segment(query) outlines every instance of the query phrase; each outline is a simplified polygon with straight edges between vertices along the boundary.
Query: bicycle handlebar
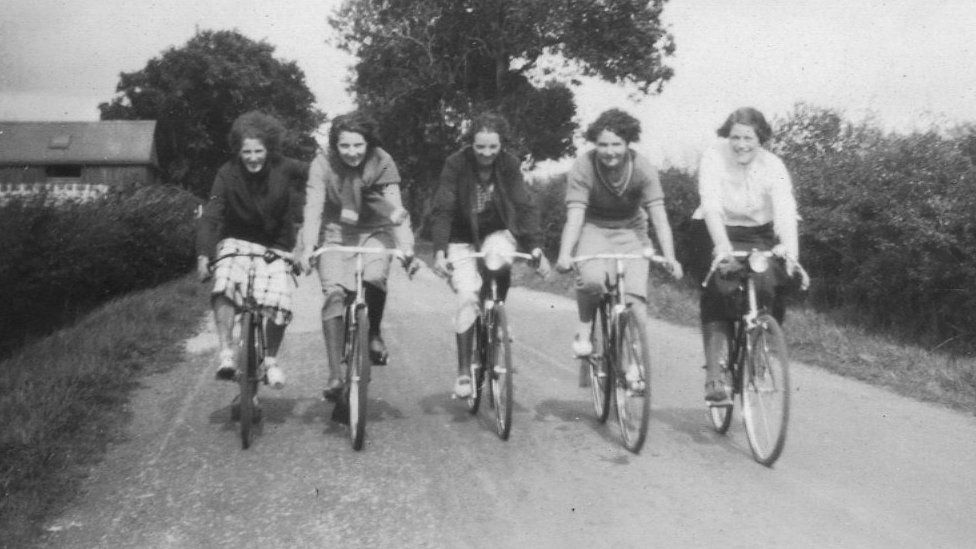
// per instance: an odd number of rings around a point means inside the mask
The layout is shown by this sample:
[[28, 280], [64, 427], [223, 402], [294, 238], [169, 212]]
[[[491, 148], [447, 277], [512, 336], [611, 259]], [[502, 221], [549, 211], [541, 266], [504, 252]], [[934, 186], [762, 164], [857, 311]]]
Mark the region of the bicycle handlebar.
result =
[[785, 261], [793, 261], [801, 278], [801, 290], [808, 290], [810, 278], [808, 274], [801, 264], [796, 259], [791, 258], [789, 254], [784, 255], [778, 254], [771, 250], [761, 250], [741, 251], [736, 251], [720, 256], [715, 257], [708, 272], [704, 278], [702, 284], [702, 288], [706, 287], [718, 266], [725, 258], [730, 256], [737, 259], [745, 259], [752, 255], [756, 255], [766, 258], [776, 258]]
[[459, 256], [448, 259], [448, 265], [452, 265], [457, 262], [460, 261], [483, 258], [489, 255], [496, 255], [502, 257], [516, 259], [532, 260], [536, 259], [530, 254], [522, 252], [498, 253], [489, 254], [480, 250], [479, 252], [471, 252], [462, 254]]
[[351, 246], [326, 246], [317, 249], [310, 255], [313, 258], [325, 253], [359, 253], [366, 254], [389, 255], [402, 259], [406, 256], [400, 249]]
[[642, 253], [600, 253], [594, 254], [576, 256], [570, 259], [574, 263], [579, 263], [592, 260], [605, 259], [619, 259], [623, 260], [632, 259], [643, 259], [652, 262], [662, 264], [670, 264], [669, 260], [663, 256], [655, 254], [653, 255], [646, 255]]

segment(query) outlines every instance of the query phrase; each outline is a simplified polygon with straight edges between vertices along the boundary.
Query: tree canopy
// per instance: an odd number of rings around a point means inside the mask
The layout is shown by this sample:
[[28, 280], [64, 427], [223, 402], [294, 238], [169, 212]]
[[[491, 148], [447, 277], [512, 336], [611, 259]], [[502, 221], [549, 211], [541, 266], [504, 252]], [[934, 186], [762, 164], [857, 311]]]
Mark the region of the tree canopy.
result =
[[279, 118], [289, 131], [285, 139], [285, 153], [306, 158], [315, 150], [311, 134], [321, 123], [324, 117], [313, 105], [315, 99], [305, 82], [305, 75], [294, 62], [275, 59], [274, 47], [262, 41], [254, 41], [234, 31], [201, 31], [181, 47], [168, 49], [159, 57], [151, 59], [143, 69], [132, 73], [121, 73], [116, 96], [110, 101], [99, 105], [102, 119], [157, 119], [157, 147], [160, 164], [166, 178], [202, 196], [208, 192], [217, 168], [232, 154], [227, 143], [227, 135], [235, 118], [248, 110], [260, 110]]
[[554, 78], [539, 83], [541, 59], [559, 59], [582, 75], [599, 77], [611, 82], [632, 84], [645, 93], [658, 92], [674, 72], [664, 62], [674, 51], [673, 40], [660, 21], [664, 0], [346, 0], [331, 21], [338, 34], [337, 45], [358, 58], [351, 87], [360, 106], [378, 117], [387, 146], [404, 167], [414, 211], [427, 194], [444, 157], [456, 146], [463, 122], [476, 112], [489, 109], [500, 111], [513, 123], [516, 136], [511, 148], [518, 154], [531, 153], [536, 159], [557, 158], [573, 152], [576, 107], [571, 89]]

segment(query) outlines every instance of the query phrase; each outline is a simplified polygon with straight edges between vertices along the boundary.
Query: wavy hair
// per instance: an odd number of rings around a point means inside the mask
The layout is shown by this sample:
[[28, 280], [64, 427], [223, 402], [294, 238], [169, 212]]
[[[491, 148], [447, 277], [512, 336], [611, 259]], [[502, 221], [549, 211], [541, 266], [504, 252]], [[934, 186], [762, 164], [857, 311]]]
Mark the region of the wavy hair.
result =
[[736, 124], [740, 124], [747, 125], [753, 128], [761, 145], [764, 145], [772, 137], [772, 130], [764, 116], [759, 110], [751, 107], [741, 107], [732, 112], [723, 124], [716, 132], [719, 137], [726, 138], [730, 135], [732, 127]]
[[628, 143], [639, 141], [641, 130], [641, 126], [639, 120], [630, 114], [620, 109], [612, 108], [601, 113], [594, 122], [589, 125], [584, 135], [586, 140], [595, 143], [602, 132], [606, 130], [618, 136]]
[[333, 153], [338, 155], [338, 141], [340, 134], [344, 132], [357, 133], [362, 135], [367, 145], [367, 157], [377, 147], [381, 146], [378, 123], [371, 117], [359, 110], [336, 116], [332, 121], [328, 136], [329, 149]]
[[503, 146], [511, 142], [511, 128], [508, 122], [502, 115], [492, 112], [484, 112], [475, 117], [470, 123], [462, 138], [465, 143], [472, 144], [474, 140], [475, 135], [482, 132], [493, 133], [497, 133]]
[[275, 117], [260, 111], [249, 111], [237, 117], [231, 127], [228, 137], [228, 143], [231, 149], [235, 154], [239, 153], [245, 139], [257, 139], [263, 144], [268, 153], [269, 158], [277, 158], [281, 156], [281, 147], [285, 132], [285, 128], [281, 121]]

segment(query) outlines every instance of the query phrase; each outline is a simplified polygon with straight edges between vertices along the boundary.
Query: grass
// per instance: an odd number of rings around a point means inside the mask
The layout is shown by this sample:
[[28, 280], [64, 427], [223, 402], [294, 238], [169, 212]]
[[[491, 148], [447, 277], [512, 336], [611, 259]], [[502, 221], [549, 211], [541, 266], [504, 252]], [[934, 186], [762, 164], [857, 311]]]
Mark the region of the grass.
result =
[[4, 532], [0, 545], [19, 547], [38, 534], [42, 521], [70, 499], [88, 468], [103, 456], [107, 443], [120, 438], [127, 415], [124, 405], [139, 376], [165, 371], [183, 360], [183, 341], [198, 331], [200, 319], [207, 307], [205, 287], [189, 276], [150, 290], [133, 293], [102, 306], [72, 326], [30, 343], [0, 365], [0, 450], [0, 532]]
[[[884, 387], [908, 397], [935, 403], [970, 414], [976, 413], [976, 359], [945, 353], [933, 352], [915, 345], [902, 343], [894, 336], [865, 329], [836, 313], [824, 313], [799, 306], [790, 308], [787, 314], [785, 329], [791, 358], [841, 375]], [[649, 294], [649, 311], [651, 316], [681, 325], [698, 327], [698, 290], [687, 285], [652, 279], [652, 288]], [[568, 296], [573, 296], [572, 276], [556, 274], [544, 281], [525, 269], [519, 269], [512, 284]]]

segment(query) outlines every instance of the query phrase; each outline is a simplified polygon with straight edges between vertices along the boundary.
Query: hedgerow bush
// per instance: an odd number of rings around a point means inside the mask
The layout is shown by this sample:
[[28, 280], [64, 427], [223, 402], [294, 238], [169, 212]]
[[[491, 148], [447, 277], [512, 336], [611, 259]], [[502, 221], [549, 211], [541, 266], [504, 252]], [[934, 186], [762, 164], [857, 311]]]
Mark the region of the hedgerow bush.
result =
[[976, 174], [969, 148], [971, 138], [967, 132], [957, 135], [935, 129], [908, 134], [884, 133], [869, 121], [852, 124], [833, 111], [801, 105], [779, 125], [773, 149], [782, 156], [793, 176], [801, 217], [800, 227], [802, 260], [814, 277], [814, 300], [818, 305], [850, 311], [871, 324], [893, 329], [901, 335], [908, 334], [918, 341], [967, 351], [976, 349], [976, 197]]
[[172, 186], [149, 186], [113, 194], [91, 202], [72, 201], [55, 204], [42, 196], [12, 200], [0, 207], [0, 303], [5, 303], [0, 321], [0, 355], [21, 344], [26, 338], [45, 333], [114, 296], [155, 285], [187, 272], [193, 264], [194, 211], [199, 201], [192, 194]]

